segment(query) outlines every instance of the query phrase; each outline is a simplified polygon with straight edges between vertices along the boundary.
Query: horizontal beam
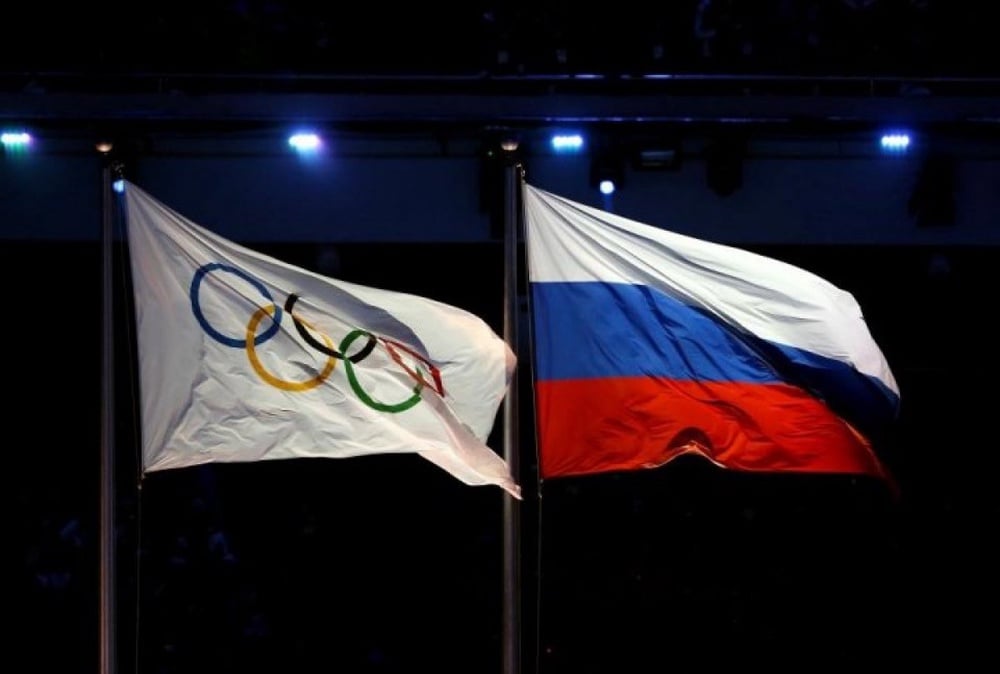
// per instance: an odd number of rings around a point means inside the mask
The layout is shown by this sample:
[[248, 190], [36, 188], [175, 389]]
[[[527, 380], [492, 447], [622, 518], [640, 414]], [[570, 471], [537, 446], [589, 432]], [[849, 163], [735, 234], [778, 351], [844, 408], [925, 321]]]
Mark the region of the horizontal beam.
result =
[[594, 75], [576, 74], [498, 76], [485, 74], [409, 76], [405, 75], [117, 73], [105, 74], [0, 72], [0, 120], [27, 123], [128, 122], [150, 124], [244, 124], [304, 122], [367, 125], [511, 124], [538, 125], [566, 123], [707, 124], [733, 123], [795, 125], [883, 125], [892, 123], [928, 125], [993, 125], [1000, 121], [1000, 79], [967, 78], [821, 77], [697, 74]]
[[0, 119], [9, 122], [96, 122], [125, 121], [139, 123], [172, 122], [231, 122], [235, 123], [296, 122], [370, 124], [519, 124], [538, 125], [568, 123], [731, 123], [788, 124], [821, 122], [827, 124], [994, 124], [1000, 121], [1000, 97], [904, 97], [722, 96], [562, 94], [507, 95], [503, 94], [242, 94], [206, 94], [0, 93]]

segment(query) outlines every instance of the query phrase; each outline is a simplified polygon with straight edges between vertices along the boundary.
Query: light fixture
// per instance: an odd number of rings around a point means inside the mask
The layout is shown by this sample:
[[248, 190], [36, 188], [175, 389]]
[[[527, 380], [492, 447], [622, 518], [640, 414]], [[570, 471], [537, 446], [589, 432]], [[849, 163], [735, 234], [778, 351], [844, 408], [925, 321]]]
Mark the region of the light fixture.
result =
[[896, 154], [903, 153], [910, 147], [911, 142], [911, 138], [909, 134], [904, 132], [894, 132], [881, 135], [880, 146], [883, 151]]
[[32, 138], [30, 134], [22, 130], [11, 130], [0, 133], [0, 144], [9, 149], [15, 149], [24, 148], [31, 144]]
[[560, 133], [552, 136], [550, 141], [552, 149], [558, 153], [567, 153], [578, 152], [583, 148], [584, 142], [583, 136], [578, 133]]
[[600, 152], [593, 157], [590, 166], [590, 183], [592, 187], [597, 188], [603, 195], [609, 195], [622, 188], [625, 179], [624, 168], [624, 163], [620, 155], [613, 150], [609, 149]]
[[637, 170], [676, 170], [680, 168], [682, 155], [680, 141], [672, 138], [655, 137], [637, 140], [633, 145], [632, 158], [633, 167]]
[[287, 143], [298, 152], [303, 153], [316, 152], [322, 145], [322, 140], [318, 134], [311, 132], [297, 132], [290, 136]]

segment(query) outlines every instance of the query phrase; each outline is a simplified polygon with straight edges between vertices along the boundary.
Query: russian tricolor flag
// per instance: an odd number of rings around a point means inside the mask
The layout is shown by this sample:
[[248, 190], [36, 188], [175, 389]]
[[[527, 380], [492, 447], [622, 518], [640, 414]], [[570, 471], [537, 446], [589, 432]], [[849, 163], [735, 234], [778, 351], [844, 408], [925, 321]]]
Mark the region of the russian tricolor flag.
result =
[[523, 194], [532, 311], [540, 469], [542, 478], [657, 467], [684, 453], [697, 453], [723, 467], [740, 470], [870, 474], [887, 477], [872, 448], [871, 435], [896, 416], [900, 393], [888, 364], [871, 335], [855, 297], [810, 272], [761, 255], [673, 233], [574, 202], [525, 184]]

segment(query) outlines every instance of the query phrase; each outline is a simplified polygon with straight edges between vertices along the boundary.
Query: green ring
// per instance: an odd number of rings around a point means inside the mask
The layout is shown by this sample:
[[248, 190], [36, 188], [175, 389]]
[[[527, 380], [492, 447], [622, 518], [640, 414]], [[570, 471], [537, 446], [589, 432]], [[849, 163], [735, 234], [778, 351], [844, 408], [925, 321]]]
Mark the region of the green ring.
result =
[[[396, 404], [383, 403], [374, 399], [365, 392], [358, 381], [354, 371], [354, 365], [349, 358], [343, 358], [349, 383], [352, 389], [361, 401], [369, 407], [378, 411], [393, 413], [398, 413], [411, 408], [421, 401], [420, 392], [423, 387], [423, 383], [418, 382], [413, 391], [413, 395], [403, 402]], [[346, 356], [348, 347], [359, 337], [371, 335], [365, 330], [353, 330], [345, 336], [339, 346], [339, 351]]]

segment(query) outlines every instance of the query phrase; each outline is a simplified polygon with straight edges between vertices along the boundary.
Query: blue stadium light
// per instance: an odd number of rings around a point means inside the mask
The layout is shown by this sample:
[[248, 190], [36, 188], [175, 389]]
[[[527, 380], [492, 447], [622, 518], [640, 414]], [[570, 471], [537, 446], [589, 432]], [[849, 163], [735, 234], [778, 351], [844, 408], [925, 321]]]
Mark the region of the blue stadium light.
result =
[[614, 181], [607, 179], [600, 181], [599, 186], [599, 191], [603, 194], [608, 196], [614, 193], [616, 188]]
[[885, 151], [895, 153], [905, 152], [908, 148], [911, 142], [910, 136], [907, 133], [895, 132], [882, 135], [880, 142], [881, 148]]
[[16, 149], [25, 147], [30, 144], [32, 139], [29, 133], [22, 131], [5, 131], [0, 134], [0, 143], [6, 148]]
[[124, 192], [125, 188], [125, 181], [121, 179], [115, 180], [112, 184], [113, 189], [116, 193], [120, 194]]
[[554, 151], [559, 152], [576, 152], [582, 149], [584, 143], [583, 138], [580, 134], [557, 134], [552, 136], [551, 141], [551, 145]]
[[317, 134], [309, 132], [299, 132], [290, 136], [288, 140], [289, 145], [297, 151], [303, 153], [315, 152], [321, 147], [322, 143], [321, 139]]

